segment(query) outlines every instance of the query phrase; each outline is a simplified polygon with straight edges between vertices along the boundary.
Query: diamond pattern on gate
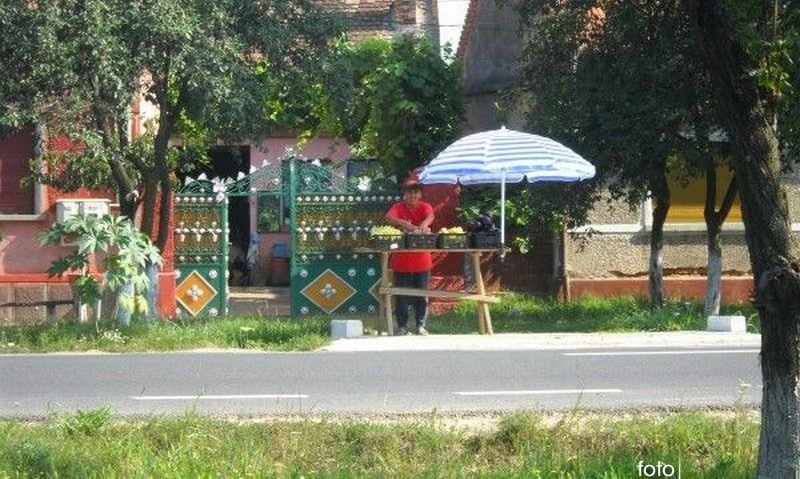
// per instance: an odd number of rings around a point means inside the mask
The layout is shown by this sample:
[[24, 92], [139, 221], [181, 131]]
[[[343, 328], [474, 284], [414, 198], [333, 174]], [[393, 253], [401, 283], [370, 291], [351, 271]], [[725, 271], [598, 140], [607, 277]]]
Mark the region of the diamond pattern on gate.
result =
[[319, 308], [329, 314], [336, 310], [358, 291], [330, 269], [327, 269], [304, 288], [301, 293]]
[[381, 284], [381, 280], [377, 280], [370, 288], [368, 291], [376, 301], [378, 301], [380, 304], [381, 298], [379, 294], [379, 289]]
[[197, 271], [192, 271], [180, 285], [176, 289], [176, 300], [193, 316], [197, 316], [214, 298], [218, 293]]

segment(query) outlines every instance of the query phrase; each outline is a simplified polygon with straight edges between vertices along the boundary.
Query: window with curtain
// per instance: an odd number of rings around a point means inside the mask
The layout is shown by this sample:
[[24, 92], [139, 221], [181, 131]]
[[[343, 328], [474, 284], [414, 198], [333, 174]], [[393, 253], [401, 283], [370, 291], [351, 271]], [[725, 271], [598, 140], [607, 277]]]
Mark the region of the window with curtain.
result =
[[33, 149], [31, 130], [24, 130], [12, 134], [0, 139], [0, 214], [6, 215], [23, 214], [34, 214], [34, 192], [32, 187], [21, 187], [21, 180], [27, 175], [29, 163], [32, 157]]

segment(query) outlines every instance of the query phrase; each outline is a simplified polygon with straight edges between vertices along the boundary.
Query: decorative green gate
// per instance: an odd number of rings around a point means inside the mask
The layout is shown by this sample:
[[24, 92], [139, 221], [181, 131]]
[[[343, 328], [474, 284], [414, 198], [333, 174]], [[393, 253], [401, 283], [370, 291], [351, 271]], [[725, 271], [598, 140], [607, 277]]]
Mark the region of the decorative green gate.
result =
[[211, 181], [200, 179], [189, 183], [175, 196], [175, 221], [174, 225], [175, 263], [177, 279], [176, 298], [178, 315], [203, 316], [214, 316], [227, 314], [228, 287], [227, 283], [228, 269], [228, 256], [227, 245], [228, 231], [227, 196]]
[[249, 176], [241, 172], [238, 178], [224, 180], [201, 177], [187, 182], [176, 196], [175, 245], [178, 313], [193, 316], [214, 316], [228, 314], [228, 197], [273, 195], [284, 199], [279, 204], [287, 204], [290, 218], [290, 283], [292, 316], [344, 314], [376, 314], [378, 305], [377, 289], [381, 276], [379, 255], [355, 252], [358, 247], [367, 247], [370, 228], [381, 223], [389, 205], [398, 200], [396, 183], [386, 180], [350, 179], [330, 166], [319, 162], [291, 159], [276, 165], [264, 164], [260, 169], [252, 168]]
[[188, 179], [175, 198], [176, 217], [174, 229], [176, 266], [178, 277], [177, 295], [178, 314], [187, 313], [192, 316], [208, 316], [227, 315], [229, 292], [228, 279], [229, 241], [228, 206], [230, 197], [269, 195], [279, 197], [288, 193], [288, 169], [282, 167], [281, 163], [275, 166], [265, 162], [261, 168], [251, 168], [250, 174], [240, 173], [236, 179], [208, 179], [204, 174], [196, 179]]
[[379, 255], [356, 252], [356, 248], [366, 247], [370, 229], [381, 223], [390, 204], [399, 199], [395, 183], [349, 179], [328, 166], [315, 162], [292, 160], [290, 164], [289, 195], [293, 198], [291, 212], [291, 280], [292, 316], [344, 314], [376, 314], [378, 306], [377, 289], [381, 276]]

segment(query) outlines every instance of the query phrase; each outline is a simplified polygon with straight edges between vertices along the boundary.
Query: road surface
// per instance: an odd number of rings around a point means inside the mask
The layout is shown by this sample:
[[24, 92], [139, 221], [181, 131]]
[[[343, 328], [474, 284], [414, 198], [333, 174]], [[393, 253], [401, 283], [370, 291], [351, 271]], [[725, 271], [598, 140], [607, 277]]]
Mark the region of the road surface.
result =
[[761, 392], [757, 348], [740, 346], [687, 348], [674, 347], [567, 349], [492, 351], [387, 351], [284, 353], [244, 352], [206, 352], [114, 355], [110, 354], [0, 355], [0, 417], [39, 417], [54, 412], [110, 406], [119, 414], [181, 413], [190, 408], [204, 413], [250, 415], [273, 414], [378, 414], [432, 412], [494, 412], [521, 409], [562, 410], [577, 407], [589, 409], [626, 409], [716, 407], [759, 404]]

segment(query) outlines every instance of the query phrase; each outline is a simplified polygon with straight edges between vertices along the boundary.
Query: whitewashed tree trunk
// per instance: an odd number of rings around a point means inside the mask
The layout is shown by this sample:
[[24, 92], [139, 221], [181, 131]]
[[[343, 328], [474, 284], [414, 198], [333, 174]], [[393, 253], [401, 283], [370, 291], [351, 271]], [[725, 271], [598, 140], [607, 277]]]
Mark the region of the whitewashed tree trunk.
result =
[[721, 236], [719, 230], [713, 234], [709, 230], [708, 247], [707, 286], [706, 291], [704, 310], [705, 317], [719, 314], [720, 308], [722, 269], [722, 255]]
[[737, 194], [737, 185], [735, 177], [731, 179], [719, 210], [716, 210], [716, 195], [717, 185], [716, 164], [712, 159], [706, 169], [706, 195], [704, 209], [704, 215], [707, 232], [707, 250], [708, 260], [706, 294], [704, 308], [705, 317], [719, 314], [721, 298], [722, 263], [722, 247], [721, 228], [731, 209]]
[[[762, 398], [762, 423], [769, 423], [769, 428], [761, 427], [760, 444], [758, 460], [758, 479], [795, 478], [800, 477], [800, 412], [797, 399], [800, 394], [797, 372], [792, 373], [775, 371], [762, 361], [763, 377], [765, 381]], [[792, 349], [798, 352], [796, 342]]]
[[762, 381], [761, 428], [757, 474], [760, 479], [800, 478], [800, 310], [800, 261], [792, 234], [788, 203], [784, 184], [779, 140], [761, 88], [752, 74], [755, 64], [737, 25], [733, 22], [729, 4], [720, 0], [682, 0], [696, 28], [699, 48], [709, 72], [720, 120], [732, 141], [735, 155], [733, 163], [742, 202], [743, 221], [754, 279], [753, 298], [759, 313], [762, 331], [761, 363]]
[[145, 268], [146, 273], [150, 282], [150, 286], [146, 294], [146, 300], [148, 309], [147, 313], [144, 317], [148, 323], [153, 322], [158, 316], [158, 298], [159, 282], [158, 267], [156, 264], [148, 263]]
[[[132, 313], [132, 308], [123, 304], [124, 302], [117, 301], [116, 316], [116, 321], [119, 326], [129, 326], [130, 324]], [[118, 294], [124, 294], [132, 298], [135, 292], [133, 285], [129, 283], [122, 287]]]

